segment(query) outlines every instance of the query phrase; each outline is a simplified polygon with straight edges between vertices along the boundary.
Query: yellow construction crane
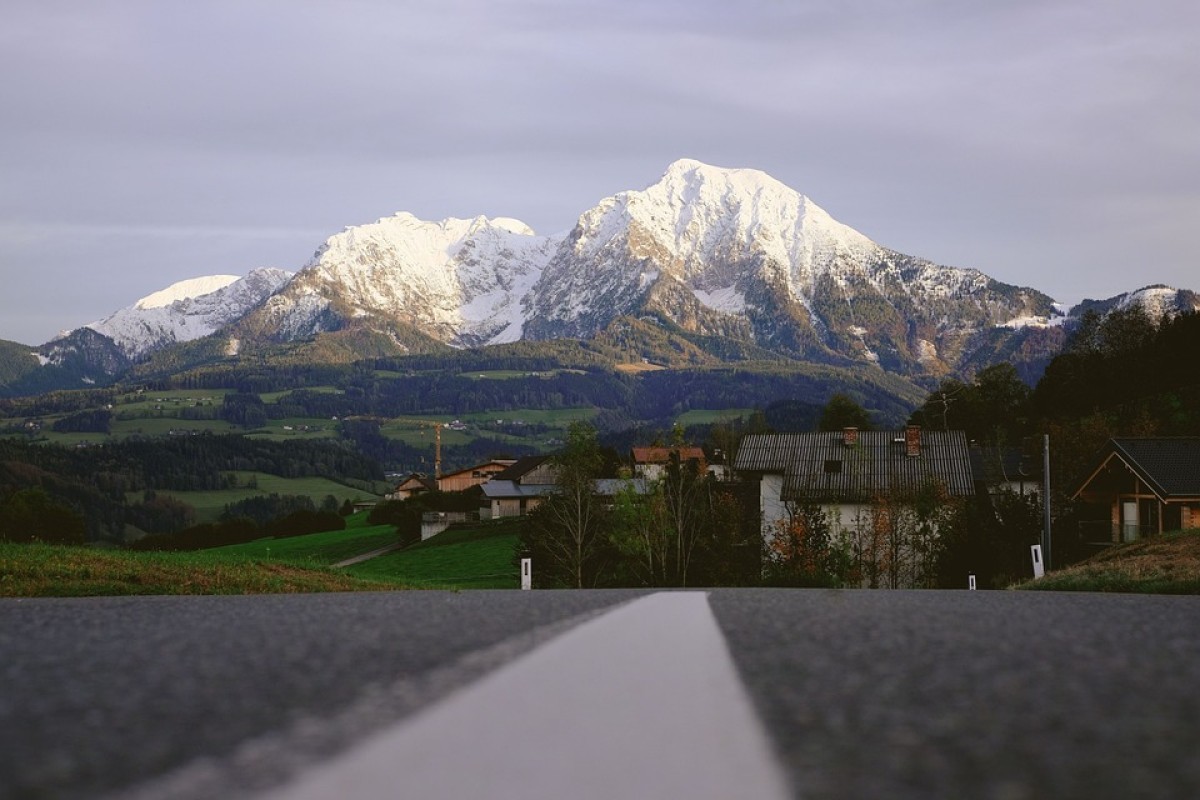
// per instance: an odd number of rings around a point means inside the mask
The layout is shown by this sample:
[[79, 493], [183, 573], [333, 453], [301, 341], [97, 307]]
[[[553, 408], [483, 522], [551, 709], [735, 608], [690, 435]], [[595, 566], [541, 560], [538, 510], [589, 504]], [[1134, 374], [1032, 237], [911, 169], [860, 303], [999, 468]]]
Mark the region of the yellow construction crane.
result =
[[400, 422], [410, 424], [414, 424], [433, 428], [435, 432], [435, 446], [434, 479], [437, 480], [441, 478], [441, 439], [442, 429], [445, 423], [435, 421], [411, 418], [391, 418], [390, 422]]
[[432, 427], [435, 432], [435, 447], [434, 480], [441, 478], [441, 433], [445, 423], [427, 419], [394, 417], [388, 418], [369, 416], [346, 417], [348, 419], [374, 421], [382, 427], [385, 424], [394, 422], [428, 427]]

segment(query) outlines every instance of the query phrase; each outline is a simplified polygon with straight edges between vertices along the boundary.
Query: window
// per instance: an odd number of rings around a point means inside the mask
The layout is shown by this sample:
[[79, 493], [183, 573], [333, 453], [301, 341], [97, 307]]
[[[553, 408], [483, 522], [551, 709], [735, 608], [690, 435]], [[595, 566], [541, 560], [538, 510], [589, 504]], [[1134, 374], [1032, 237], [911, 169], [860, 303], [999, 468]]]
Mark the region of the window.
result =
[[842, 471], [842, 460], [826, 460], [824, 463], [824, 472], [827, 474], [840, 474]]

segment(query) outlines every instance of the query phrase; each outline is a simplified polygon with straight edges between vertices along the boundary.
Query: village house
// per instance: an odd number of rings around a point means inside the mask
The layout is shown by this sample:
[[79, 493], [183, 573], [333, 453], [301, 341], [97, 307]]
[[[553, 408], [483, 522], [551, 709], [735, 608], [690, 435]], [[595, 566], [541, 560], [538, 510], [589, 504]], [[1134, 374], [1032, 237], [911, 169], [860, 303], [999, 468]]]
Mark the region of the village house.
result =
[[1200, 437], [1186, 438], [1115, 438], [1109, 440], [1072, 496], [1094, 508], [1101, 516], [1083, 524], [1085, 533], [1110, 542], [1130, 542], [1146, 536], [1173, 531], [1200, 528]]
[[682, 464], [694, 460], [702, 472], [706, 470], [705, 454], [700, 447], [688, 446], [648, 446], [644, 447], [633, 447], [631, 453], [635, 477], [653, 481], [662, 479], [673, 455], [677, 456]]
[[437, 486], [442, 492], [461, 491], [485, 483], [517, 462], [513, 459], [495, 459], [490, 461], [441, 475], [437, 480]]
[[[860, 431], [856, 428], [827, 432], [748, 435], [741, 440], [733, 468], [744, 480], [758, 484], [758, 513], [767, 553], [776, 534], [799, 515], [817, 513], [823, 518], [833, 537], [844, 544], [863, 567], [860, 571], [864, 585], [884, 585], [883, 571], [890, 570], [890, 585], [916, 585], [912, 577], [929, 566], [907, 564], [919, 557], [916, 532], [925, 537], [936, 536], [936, 518], [911, 522], [911, 531], [902, 531], [903, 517], [915, 515], [916, 501], [922, 495], [932, 496], [942, 505], [975, 495], [976, 489], [967, 439], [963, 431], [923, 431], [916, 425], [897, 431]], [[902, 567], [908, 571], [904, 578], [898, 577]]]
[[438, 485], [436, 481], [420, 473], [411, 473], [396, 485], [395, 489], [384, 497], [388, 500], [404, 500], [417, 495], [438, 490]]
[[[482, 486], [483, 500], [479, 513], [481, 519], [496, 519], [515, 516], [523, 516], [534, 510], [548, 497], [559, 491], [558, 474], [550, 454], [523, 458]], [[593, 492], [610, 507], [613, 499], [623, 492], [631, 491], [642, 496], [649, 492], [649, 481], [641, 478], [602, 478], [593, 480]]]
[[481, 485], [484, 499], [479, 512], [482, 519], [495, 519], [514, 516], [523, 516], [532, 510], [548, 496], [557, 490], [557, 472], [548, 455], [522, 457]]

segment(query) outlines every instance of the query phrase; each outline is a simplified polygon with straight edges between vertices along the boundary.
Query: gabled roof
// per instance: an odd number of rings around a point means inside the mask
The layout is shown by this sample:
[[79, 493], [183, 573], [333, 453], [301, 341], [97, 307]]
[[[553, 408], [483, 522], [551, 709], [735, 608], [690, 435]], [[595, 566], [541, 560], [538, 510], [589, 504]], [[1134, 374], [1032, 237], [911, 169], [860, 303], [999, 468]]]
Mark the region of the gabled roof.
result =
[[492, 481], [517, 481], [540, 466], [551, 458], [550, 454], [521, 457], [507, 468], [493, 476]]
[[561, 491], [561, 487], [551, 484], [523, 484], [510, 480], [501, 480], [494, 478], [479, 487], [486, 498], [493, 499], [545, 497]]
[[632, 454], [635, 464], [665, 464], [669, 462], [672, 454], [677, 452], [681, 461], [698, 460], [703, 461], [705, 457], [702, 448], [693, 446], [677, 446], [673, 447], [653, 446], [645, 447], [632, 447]]
[[970, 452], [974, 474], [977, 480], [983, 480], [992, 483], [1021, 482], [1041, 482], [1043, 478], [1043, 462], [1040, 453], [1032, 456], [1019, 447], [1002, 447], [971, 445]]
[[1161, 500], [1200, 498], [1200, 437], [1160, 438], [1131, 438], [1121, 437], [1110, 439], [1101, 455], [1098, 466], [1081, 484], [1074, 496], [1078, 496], [1113, 458], [1119, 459]]
[[435, 491], [439, 488], [437, 482], [433, 479], [419, 473], [411, 473], [397, 484], [394, 491], [410, 491], [418, 489], [422, 489], [430, 491]]
[[749, 435], [742, 440], [735, 461], [735, 469], [748, 472], [782, 473], [784, 480], [781, 498], [786, 501], [825, 501], [858, 502], [868, 501], [881, 494], [906, 495], [916, 492], [932, 481], [941, 485], [954, 497], [974, 494], [973, 472], [965, 432], [921, 431], [919, 454], [907, 456], [904, 431], [858, 431], [856, 444], [846, 445], [843, 432]]
[[446, 473], [444, 473], [439, 477], [442, 479], [463, 474], [468, 474], [489, 468], [495, 468], [499, 471], [511, 467], [517, 462], [511, 459], [495, 459], [486, 462]]

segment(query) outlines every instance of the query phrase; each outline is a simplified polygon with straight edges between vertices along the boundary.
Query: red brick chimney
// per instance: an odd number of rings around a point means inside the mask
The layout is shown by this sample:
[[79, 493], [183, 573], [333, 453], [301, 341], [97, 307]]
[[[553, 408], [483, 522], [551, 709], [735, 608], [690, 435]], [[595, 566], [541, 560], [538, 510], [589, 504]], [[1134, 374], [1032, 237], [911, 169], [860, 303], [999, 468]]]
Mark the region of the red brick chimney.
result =
[[920, 455], [921, 447], [921, 427], [914, 425], [908, 425], [905, 430], [905, 446], [906, 456], [915, 457]]
[[851, 447], [856, 445], [858, 440], [858, 427], [845, 427], [843, 430], [843, 444], [847, 447]]

